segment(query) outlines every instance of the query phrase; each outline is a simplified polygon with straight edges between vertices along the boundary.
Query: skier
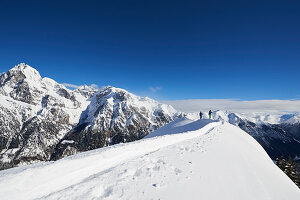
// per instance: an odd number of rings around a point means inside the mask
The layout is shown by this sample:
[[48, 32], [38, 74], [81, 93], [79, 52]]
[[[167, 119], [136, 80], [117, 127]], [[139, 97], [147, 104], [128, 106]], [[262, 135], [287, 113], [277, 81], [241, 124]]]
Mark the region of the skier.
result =
[[202, 119], [203, 114], [200, 110], [199, 117], [200, 115], [200, 119]]
[[209, 119], [211, 119], [212, 115], [212, 111], [210, 109], [209, 111]]

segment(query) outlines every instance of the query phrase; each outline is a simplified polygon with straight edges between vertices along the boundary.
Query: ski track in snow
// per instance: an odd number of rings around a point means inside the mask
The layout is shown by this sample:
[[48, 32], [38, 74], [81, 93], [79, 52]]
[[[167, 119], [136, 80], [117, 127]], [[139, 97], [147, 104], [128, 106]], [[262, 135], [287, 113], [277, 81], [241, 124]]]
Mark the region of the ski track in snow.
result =
[[[169, 135], [147, 139], [125, 144], [121, 144], [88, 152], [86, 152], [54, 162], [47, 162], [39, 164], [35, 164], [23, 167], [10, 169], [2, 172], [0, 172], [0, 194], [4, 194], [9, 199], [18, 199], [22, 192], [22, 199], [34, 199], [38, 198], [45, 199], [46, 197], [50, 199], [58, 199], [56, 198], [51, 198], [51, 194], [61, 190], [71, 189], [71, 193], [73, 193], [74, 186], [87, 181], [96, 176], [100, 176], [104, 175], [106, 171], [110, 171], [109, 169], [121, 163], [133, 158], [154, 152], [164, 147], [189, 139], [197, 137], [206, 133], [222, 122], [212, 122], [204, 127], [200, 130], [193, 131], [185, 133], [173, 135]], [[104, 196], [110, 196], [106, 193], [110, 191], [106, 189]], [[65, 196], [65, 198], [73, 199], [76, 197], [69, 197]], [[17, 192], [12, 192], [13, 190], [17, 190]], [[8, 185], [12, 186], [13, 188], [8, 187]], [[85, 164], [89, 162], [89, 166]], [[83, 199], [79, 197], [78, 199]]]
[[[215, 134], [208, 134], [213, 128], [200, 137], [196, 136], [197, 140], [194, 141], [192, 146], [188, 145], [184, 141], [180, 141], [174, 145], [163, 147], [155, 151], [147, 153], [137, 158], [122, 163], [112, 168], [91, 176], [74, 186], [69, 187], [63, 190], [42, 198], [40, 199], [57, 199], [61, 198], [72, 199], [83, 199], [88, 196], [94, 196], [95, 199], [147, 199], [148, 194], [145, 192], [155, 193], [157, 189], [162, 189], [168, 187], [169, 178], [171, 178], [171, 182], [175, 181], [183, 184], [193, 176], [193, 163], [192, 159], [187, 159], [184, 157], [186, 153], [194, 152], [199, 151], [197, 152], [205, 153], [207, 147], [210, 143]], [[134, 188], [138, 188], [137, 181], [138, 179], [143, 180], [145, 188], [136, 190], [126, 190], [126, 185]], [[160, 155], [162, 151], [168, 151], [173, 153], [172, 157]], [[167, 171], [169, 173], [168, 177], [163, 173]], [[195, 140], [193, 138], [192, 138], [186, 140]], [[186, 169], [190, 169], [183, 171], [182, 168]], [[78, 191], [78, 193], [74, 193], [74, 191]]]

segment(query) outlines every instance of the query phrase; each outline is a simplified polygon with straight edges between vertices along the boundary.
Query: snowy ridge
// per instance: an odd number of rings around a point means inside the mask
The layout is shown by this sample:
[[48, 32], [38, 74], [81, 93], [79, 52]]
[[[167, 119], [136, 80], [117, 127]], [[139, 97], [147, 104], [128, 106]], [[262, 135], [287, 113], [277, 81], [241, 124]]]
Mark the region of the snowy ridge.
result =
[[[286, 116], [285, 120], [283, 117], [278, 117], [277, 119], [282, 121], [282, 123], [280, 124], [274, 123], [276, 124], [271, 124], [264, 121], [258, 120], [257, 119], [255, 124], [252, 120], [252, 118], [241, 114], [234, 113], [229, 111], [225, 111], [217, 110], [212, 113], [212, 119], [216, 120], [220, 120], [238, 126], [255, 138], [259, 138], [261, 139], [265, 137], [269, 137], [273, 139], [278, 139], [284, 141], [289, 141], [294, 139], [289, 137], [291, 136], [290, 135], [285, 133], [284, 130], [279, 131], [281, 130], [273, 131], [282, 124], [291, 124], [289, 125], [297, 124], [297, 120], [299, 119], [299, 115], [295, 114], [289, 115], [284, 115]], [[199, 114], [197, 113], [190, 113], [186, 115], [186, 118], [194, 120], [199, 119]], [[209, 118], [207, 113], [204, 113], [204, 118], [207, 119]], [[261, 117], [265, 117], [267, 116], [263, 116]], [[272, 134], [269, 133], [272, 132]], [[271, 117], [274, 118], [276, 117]]]
[[297, 114], [289, 115], [290, 116], [285, 115], [285, 118], [280, 118], [282, 119], [281, 122], [287, 124], [293, 125], [294, 124], [300, 124], [300, 115], [298, 112]]
[[91, 98], [98, 90], [90, 86], [88, 86], [85, 84], [81, 86], [80, 86], [74, 90], [74, 92], [79, 93], [87, 98]]
[[0, 76], [0, 128], [2, 131], [0, 134], [0, 169], [54, 159], [58, 159], [62, 157], [75, 154], [82, 151], [90, 150], [126, 141], [133, 141], [141, 138], [156, 129], [171, 121], [179, 114], [170, 106], [165, 105], [148, 98], [141, 98], [130, 93], [125, 90], [108, 86], [99, 90], [85, 85], [79, 87], [75, 90], [71, 90], [51, 79], [46, 77], [42, 78], [38, 71], [26, 64], [21, 63]]
[[[235, 112], [224, 110], [218, 110], [214, 111], [215, 118], [219, 118], [224, 120], [228, 122], [229, 121], [235, 117], [244, 120], [260, 125], [261, 124], [279, 124], [286, 123], [293, 124], [300, 123], [300, 114], [298, 113], [294, 113], [288, 114], [284, 112], [269, 113], [249, 112], [250, 113], [242, 112]], [[199, 119], [199, 112], [190, 112], [192, 113], [187, 113], [186, 116], [190, 119], [194, 120]], [[204, 118], [208, 118], [208, 114], [207, 112], [203, 112]], [[232, 116], [228, 115], [232, 114]]]
[[[37, 164], [0, 171], [0, 192], [3, 198], [8, 199], [144, 199], [228, 199], [236, 200], [269, 199], [275, 200], [284, 199], [300, 199], [300, 190], [272, 161], [260, 145], [246, 133], [240, 129], [225, 122], [210, 122], [192, 121], [185, 119], [181, 119], [167, 126], [174, 131], [178, 128], [188, 133], [166, 134], [168, 128], [164, 127], [159, 131], [161, 136], [149, 135], [150, 138], [130, 143], [116, 145], [75, 155], [58, 161]], [[187, 131], [193, 127], [194, 131]], [[188, 127], [185, 131], [183, 127]]]
[[[98, 90], [90, 86], [84, 85], [70, 91], [63, 85], [47, 77], [42, 78], [38, 71], [22, 62], [7, 72], [0, 75], [0, 130], [0, 169], [23, 165], [42, 161], [55, 160], [77, 153], [120, 143], [138, 140], [182, 115], [191, 120], [199, 120], [199, 113], [186, 113], [177, 112], [173, 107], [148, 98], [139, 97], [123, 89], [107, 86]], [[265, 149], [274, 160], [283, 154], [293, 157], [300, 157], [300, 118], [298, 113], [280, 115], [278, 114], [238, 113], [218, 110], [213, 113], [213, 119], [230, 123], [241, 128], [257, 140]], [[208, 119], [208, 114], [204, 112], [204, 119]], [[174, 133], [182, 130], [177, 129]]]
[[[138, 109], [139, 113], [144, 115], [147, 121], [155, 125], [156, 113], [160, 112], [164, 113], [169, 116], [174, 116], [177, 112], [175, 109], [168, 105], [162, 104], [152, 99], [145, 97], [139, 97], [120, 88], [116, 88], [111, 86], [107, 86], [100, 89], [99, 93], [94, 96], [91, 103], [88, 108], [88, 116], [86, 120], [88, 122], [92, 122], [93, 124], [97, 124], [96, 122], [98, 117], [107, 117], [106, 113], [100, 112], [96, 110], [99, 106], [105, 104], [108, 110], [112, 110], [118, 113], [118, 118], [113, 118], [112, 124], [118, 123], [117, 120], [121, 118], [125, 114], [123, 111], [125, 106], [126, 107]], [[131, 121], [123, 122], [127, 124], [133, 123]], [[130, 117], [133, 119], [138, 117], [134, 115]], [[99, 101], [99, 96], [101, 96], [101, 101]]]
[[91, 103], [83, 114], [79, 125], [69, 132], [62, 140], [71, 140], [75, 143], [59, 143], [56, 148], [55, 152], [52, 157], [53, 161], [66, 156], [75, 154], [79, 151], [83, 151], [90, 150], [124, 142], [134, 141], [142, 138], [151, 132], [173, 120], [180, 114], [170, 106], [159, 103], [153, 99], [139, 97], [123, 89], [107, 86], [102, 88], [90, 98]]
[[176, 134], [181, 133], [189, 132], [197, 130], [202, 128], [209, 124], [209, 126], [208, 127], [215, 123], [221, 123], [221, 121], [219, 120], [215, 120], [205, 119], [194, 121], [188, 119], [184, 117], [180, 118], [179, 118], [171, 122], [157, 130], [151, 133], [144, 138], [150, 138], [159, 136]]
[[[239, 127], [250, 135], [258, 141], [264, 148], [268, 153], [271, 158], [275, 160], [283, 155], [287, 156], [291, 156], [292, 158], [296, 158], [300, 156], [300, 123], [298, 123], [299, 118], [299, 114], [295, 113], [293, 114], [275, 115], [271, 114], [265, 115], [260, 115], [257, 113], [244, 113], [240, 114], [227, 111], [216, 110], [212, 114], [212, 119], [224, 121]], [[188, 119], [195, 120], [199, 119], [199, 113], [189, 113], [185, 115]], [[209, 118], [207, 113], [203, 113], [203, 118], [208, 119]], [[275, 123], [270, 123], [266, 121], [270, 121]]]

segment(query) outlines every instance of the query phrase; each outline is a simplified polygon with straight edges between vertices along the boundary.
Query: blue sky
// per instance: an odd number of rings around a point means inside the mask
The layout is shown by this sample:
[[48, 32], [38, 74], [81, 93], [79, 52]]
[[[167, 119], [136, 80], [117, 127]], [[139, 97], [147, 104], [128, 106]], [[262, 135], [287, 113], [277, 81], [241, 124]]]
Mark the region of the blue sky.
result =
[[211, 98], [230, 98], [247, 100], [266, 99], [291, 99], [300, 98], [300, 1], [213, 1], [192, 1], [188, 0], [176, 1], [130, 1], [118, 1], [114, 0], [100, 1], [7, 1], [1, 1], [0, 14], [0, 71], [6, 71], [20, 62], [25, 62], [38, 70], [44, 76], [52, 78], [58, 82], [79, 85], [84, 84], [111, 85], [126, 89], [136, 94], [163, 100]]

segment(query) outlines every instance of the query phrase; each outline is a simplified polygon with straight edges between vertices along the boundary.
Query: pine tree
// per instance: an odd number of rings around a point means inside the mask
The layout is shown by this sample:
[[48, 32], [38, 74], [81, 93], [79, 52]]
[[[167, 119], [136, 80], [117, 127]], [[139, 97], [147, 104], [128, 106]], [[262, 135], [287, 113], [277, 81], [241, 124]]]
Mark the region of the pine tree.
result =
[[284, 167], [286, 164], [286, 162], [283, 155], [282, 154], [281, 158], [276, 158], [276, 165], [283, 171], [284, 171]]
[[300, 189], [300, 172], [298, 168], [297, 170], [297, 165], [296, 163], [292, 161], [291, 157], [289, 157], [287, 161], [284, 157], [285, 156], [281, 156], [281, 158], [277, 158], [276, 161], [276, 165], [292, 180]]
[[299, 163], [295, 163], [296, 165], [296, 173], [295, 180], [296, 184], [300, 189], [300, 164]]

